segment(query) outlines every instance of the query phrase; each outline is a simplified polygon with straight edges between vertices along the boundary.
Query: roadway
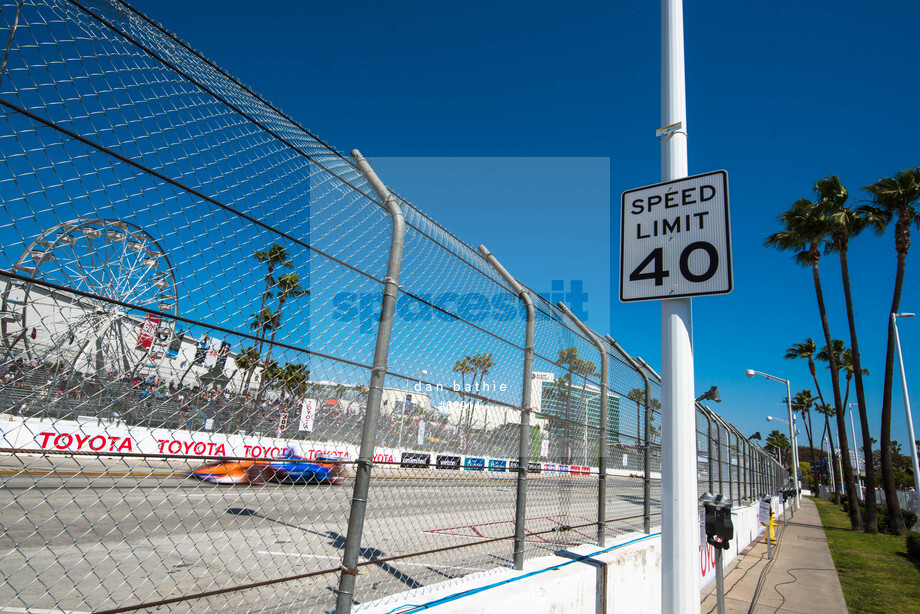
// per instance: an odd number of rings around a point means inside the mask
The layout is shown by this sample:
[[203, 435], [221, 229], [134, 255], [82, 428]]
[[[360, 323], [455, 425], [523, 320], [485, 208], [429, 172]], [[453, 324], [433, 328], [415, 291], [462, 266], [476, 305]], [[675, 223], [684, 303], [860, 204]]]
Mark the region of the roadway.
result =
[[[21, 456], [0, 458], [0, 572], [5, 580], [0, 590], [0, 612], [22, 612], [28, 609], [96, 611], [334, 569], [340, 564], [353, 484], [350, 478], [340, 485], [212, 485], [183, 475], [192, 467], [183, 461]], [[357, 601], [364, 602], [464, 575], [511, 564], [512, 540], [486, 541], [514, 534], [515, 474], [508, 473], [376, 467], [363, 536], [363, 560], [376, 560], [423, 551], [428, 554], [363, 566], [357, 584]], [[596, 520], [596, 477], [563, 477], [532, 474], [529, 478], [526, 553], [529, 558], [596, 539], [596, 526], [576, 527]], [[169, 605], [169, 611], [236, 609], [255, 611], [332, 610], [338, 571]], [[609, 476], [607, 514], [613, 520], [607, 535], [642, 529], [642, 480]], [[653, 512], [661, 509], [658, 483], [653, 481]]]

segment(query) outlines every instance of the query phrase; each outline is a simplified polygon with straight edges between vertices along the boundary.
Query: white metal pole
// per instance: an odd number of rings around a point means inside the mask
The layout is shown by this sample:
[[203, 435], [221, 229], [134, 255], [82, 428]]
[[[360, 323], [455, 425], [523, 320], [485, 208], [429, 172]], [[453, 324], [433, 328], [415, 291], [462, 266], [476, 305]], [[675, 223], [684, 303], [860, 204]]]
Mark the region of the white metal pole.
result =
[[792, 457], [793, 465], [792, 470], [793, 484], [796, 492], [795, 503], [795, 510], [800, 509], [801, 497], [801, 490], [798, 478], [799, 464], [799, 460], [797, 438], [795, 431], [795, 421], [791, 403], [791, 393], [790, 382], [787, 378], [785, 382], [787, 390], [787, 403], [789, 419], [790, 435], [793, 451]]
[[857, 446], [857, 442], [852, 410], [849, 408], [856, 404], [857, 408], [859, 404], [850, 403], [847, 408], [849, 415], [851, 426], [851, 433], [853, 444], [854, 464], [856, 468], [856, 480], [858, 493], [857, 493], [860, 499], [864, 499], [862, 483], [860, 477], [860, 473], [859, 450]]
[[898, 314], [892, 313], [891, 319], [897, 350], [904, 400], [910, 447], [914, 474], [915, 490], [919, 499], [920, 497], [920, 468], [918, 468], [918, 456], [910, 407], [908, 390], [896, 319]]
[[[696, 472], [696, 452], [692, 339], [692, 299], [669, 299], [662, 301], [661, 312], [662, 340], [662, 588], [662, 612], [669, 614], [700, 613], [698, 498]], [[681, 128], [662, 137], [661, 153], [661, 179], [666, 182], [688, 176], [683, 25], [682, 0], [662, 0], [661, 42], [662, 46], [662, 87], [661, 126], [669, 126], [681, 121]]]

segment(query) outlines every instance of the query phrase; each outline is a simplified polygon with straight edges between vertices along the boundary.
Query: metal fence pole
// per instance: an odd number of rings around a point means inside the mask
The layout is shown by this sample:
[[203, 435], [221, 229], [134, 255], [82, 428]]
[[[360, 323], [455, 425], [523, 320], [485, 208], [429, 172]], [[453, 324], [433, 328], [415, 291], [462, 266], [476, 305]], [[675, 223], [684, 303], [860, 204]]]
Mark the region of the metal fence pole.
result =
[[749, 467], [748, 450], [748, 443], [746, 438], [741, 440], [741, 456], [744, 462], [743, 469], [743, 477], [744, 481], [743, 496], [746, 501], [750, 501]]
[[605, 543], [606, 523], [606, 488], [607, 466], [607, 400], [608, 356], [599, 337], [575, 316], [564, 303], [560, 302], [556, 306], [577, 325], [576, 326], [590, 339], [598, 350], [600, 355], [601, 365], [600, 408], [600, 434], [598, 452], [599, 475], [598, 488], [598, 545], [603, 547]]
[[[737, 436], [733, 429], [727, 425], [728, 435], [728, 453], [730, 472], [730, 498], [734, 501], [738, 501], [738, 488], [739, 484], [738, 479], [738, 470], [740, 465], [737, 461]], [[733, 452], [735, 456], [733, 461]]]
[[525, 528], [526, 518], [527, 477], [529, 467], [531, 440], [530, 417], [532, 410], [532, 377], [534, 357], [535, 331], [535, 309], [531, 299], [527, 292], [507, 271], [488, 250], [485, 246], [479, 245], [479, 251], [487, 261], [499, 274], [523, 302], [526, 310], [526, 330], [525, 335], [519, 447], [519, 463], [517, 481], [515, 516], [515, 531], [513, 551], [513, 568], [519, 570], [523, 569]]
[[629, 355], [622, 348], [610, 335], [606, 335], [606, 339], [623, 357], [631, 367], [643, 378], [644, 384], [645, 420], [644, 431], [644, 452], [643, 507], [643, 527], [646, 534], [650, 533], [651, 500], [650, 453], [650, 441], [651, 415], [649, 409], [651, 400], [650, 395], [650, 384], [648, 376], [643, 368]]
[[380, 317], [377, 334], [372, 370], [367, 397], [367, 406], [362, 427], [361, 445], [355, 469], [356, 473], [343, 556], [341, 574], [336, 599], [336, 613], [345, 614], [350, 613], [353, 604], [359, 554], [372, 468], [372, 463], [392, 330], [405, 237], [405, 219], [398, 203], [357, 149], [350, 152], [356, 165], [383, 202], [391, 218], [392, 224], [392, 233]]
[[713, 485], [713, 453], [712, 444], [713, 440], [712, 435], [712, 417], [707, 411], [705, 414], [707, 421], [707, 446], [708, 454], [707, 452], [708, 472], [708, 488], [710, 493], [714, 492]]

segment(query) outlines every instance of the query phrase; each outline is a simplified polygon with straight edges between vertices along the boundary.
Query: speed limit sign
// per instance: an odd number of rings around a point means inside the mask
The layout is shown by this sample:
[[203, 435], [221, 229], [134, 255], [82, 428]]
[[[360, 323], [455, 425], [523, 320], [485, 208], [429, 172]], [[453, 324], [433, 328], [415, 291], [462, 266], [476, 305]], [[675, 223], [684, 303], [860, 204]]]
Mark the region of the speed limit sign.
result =
[[727, 172], [722, 170], [626, 191], [621, 200], [620, 300], [625, 302], [731, 293], [732, 287], [728, 186]]

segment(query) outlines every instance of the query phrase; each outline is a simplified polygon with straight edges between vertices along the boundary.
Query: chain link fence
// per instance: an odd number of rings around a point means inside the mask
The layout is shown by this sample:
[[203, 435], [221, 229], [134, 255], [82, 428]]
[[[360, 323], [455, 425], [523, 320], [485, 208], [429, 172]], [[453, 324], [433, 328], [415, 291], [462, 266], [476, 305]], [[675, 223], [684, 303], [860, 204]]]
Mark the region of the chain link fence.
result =
[[[5, 50], [0, 71], [0, 199], [0, 378], [0, 528], [0, 611], [51, 610], [107, 612], [169, 610], [330, 611], [399, 593], [631, 531], [648, 531], [660, 522], [659, 382], [608, 342], [588, 338], [566, 313], [529, 290], [517, 291], [485, 258], [409, 203], [392, 195], [406, 225], [397, 285], [389, 274], [393, 210], [355, 164], [167, 31], [119, 1], [1, 1]], [[699, 489], [725, 493], [740, 502], [778, 489], [787, 479], [782, 468], [711, 411], [698, 407]], [[535, 307], [534, 341], [528, 345], [524, 293]], [[395, 289], [392, 318], [381, 317], [388, 285]], [[530, 395], [525, 399], [525, 359], [531, 351]], [[602, 383], [599, 344], [608, 358], [608, 377]], [[360, 475], [367, 475], [366, 499], [355, 494]], [[342, 565], [351, 546], [358, 563]], [[342, 606], [348, 577], [355, 587]]]

